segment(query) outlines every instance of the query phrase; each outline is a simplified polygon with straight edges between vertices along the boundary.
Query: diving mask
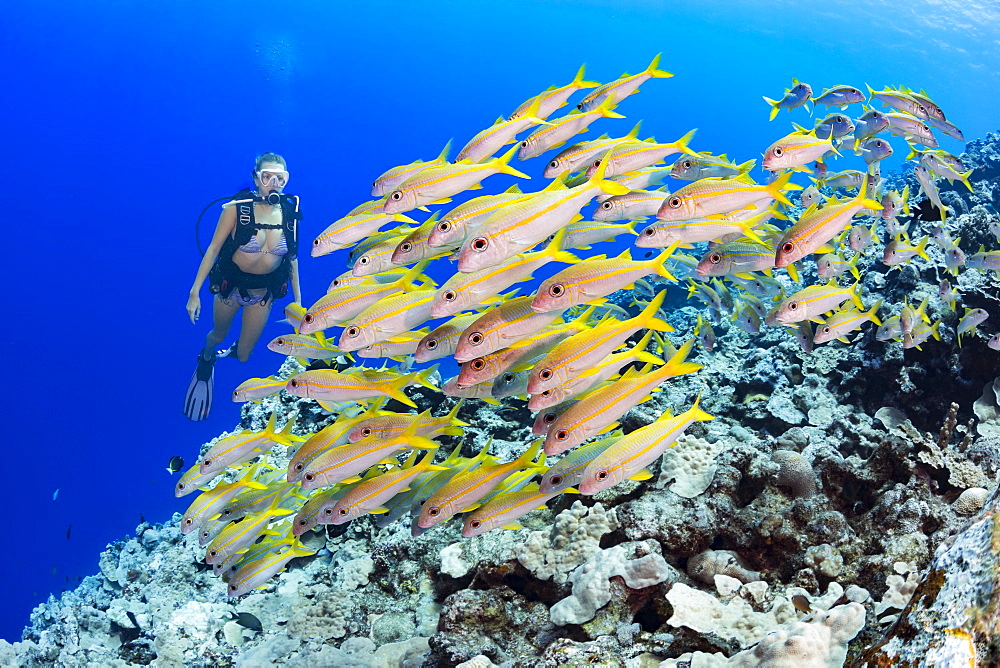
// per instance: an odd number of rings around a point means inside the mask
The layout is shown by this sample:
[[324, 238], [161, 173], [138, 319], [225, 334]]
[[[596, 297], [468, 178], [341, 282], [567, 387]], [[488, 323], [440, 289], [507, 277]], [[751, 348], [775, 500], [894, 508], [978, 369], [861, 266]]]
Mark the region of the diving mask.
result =
[[257, 172], [257, 176], [263, 186], [278, 187], [284, 187], [288, 181], [289, 173], [285, 170], [264, 169]]

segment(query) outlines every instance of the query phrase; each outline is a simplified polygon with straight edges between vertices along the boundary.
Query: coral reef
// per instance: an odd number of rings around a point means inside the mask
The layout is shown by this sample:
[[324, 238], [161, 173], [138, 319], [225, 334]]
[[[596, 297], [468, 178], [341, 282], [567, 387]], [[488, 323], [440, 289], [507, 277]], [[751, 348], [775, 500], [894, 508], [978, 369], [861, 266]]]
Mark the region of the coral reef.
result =
[[[734, 325], [720, 329], [714, 350], [696, 353], [703, 371], [676, 379], [620, 419], [628, 433], [698, 397], [715, 421], [698, 423], [657, 466], [658, 479], [627, 482], [590, 497], [557, 496], [546, 508], [523, 517], [524, 530], [498, 530], [464, 540], [455, 521], [422, 533], [400, 521], [380, 529], [370, 515], [341, 526], [324, 525], [302, 536], [312, 555], [292, 559], [286, 572], [245, 596], [231, 601], [203, 561], [196, 533], [181, 534], [179, 514], [165, 524], [145, 524], [101, 555], [100, 573], [36, 608], [20, 643], [0, 643], [0, 665], [316, 666], [768, 666], [911, 665], [1000, 660], [996, 636], [1000, 510], [995, 491], [1000, 464], [1000, 361], [981, 336], [969, 335], [958, 349], [952, 332], [958, 316], [932, 298], [928, 312], [950, 325], [918, 351], [864, 333], [850, 345], [828, 344], [806, 354], [785, 331], [767, 327], [754, 337]], [[1000, 200], [1000, 135], [970, 143], [965, 157], [977, 170], [972, 194], [942, 185], [942, 198], [954, 211], [951, 233], [971, 249], [984, 241]], [[523, 400], [508, 399], [503, 414], [470, 400], [459, 415], [469, 426], [468, 455], [494, 437], [494, 453], [512, 460], [531, 439]], [[864, 273], [864, 286], [893, 310], [937, 291], [937, 267], [910, 263], [891, 273], [875, 264]], [[314, 432], [330, 418], [293, 397], [244, 407], [242, 428], [261, 429], [273, 410], [284, 420], [298, 407], [300, 426]], [[992, 305], [995, 277], [963, 270], [956, 282], [966, 306]], [[680, 303], [665, 315], [678, 333], [690, 333], [699, 310]], [[421, 409], [438, 408], [440, 394], [421, 387], [410, 394]], [[893, 187], [905, 184], [903, 177], [886, 177]]]

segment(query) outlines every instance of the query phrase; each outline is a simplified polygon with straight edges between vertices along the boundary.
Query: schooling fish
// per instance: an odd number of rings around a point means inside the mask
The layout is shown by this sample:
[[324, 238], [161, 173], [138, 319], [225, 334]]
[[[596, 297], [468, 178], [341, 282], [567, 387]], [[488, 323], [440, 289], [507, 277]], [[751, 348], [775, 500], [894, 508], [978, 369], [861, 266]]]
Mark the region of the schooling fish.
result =
[[522, 528], [516, 520], [533, 510], [547, 508], [546, 503], [560, 493], [572, 491], [567, 487], [557, 492], [540, 493], [538, 484], [533, 483], [522, 490], [501, 495], [491, 499], [465, 518], [462, 533], [463, 537], [471, 537], [483, 534], [495, 528], [516, 529]]
[[671, 73], [658, 69], [661, 54], [657, 54], [644, 71], [636, 75], [623, 74], [620, 78], [597, 88], [587, 95], [577, 106], [580, 111], [586, 112], [596, 108], [601, 104], [609, 100], [613, 103], [618, 103], [626, 97], [637, 92], [640, 85], [652, 78], [668, 78], [673, 76]]
[[479, 162], [491, 157], [504, 146], [513, 142], [516, 135], [528, 129], [545, 123], [543, 118], [538, 117], [539, 107], [543, 100], [541, 95], [533, 99], [524, 113], [508, 120], [499, 119], [490, 127], [485, 129], [472, 138], [460, 151], [456, 158], [456, 162], [467, 160], [474, 162]]
[[577, 134], [586, 132], [590, 124], [601, 118], [625, 118], [624, 116], [613, 111], [615, 104], [612, 99], [608, 98], [598, 106], [583, 112], [573, 112], [550, 122], [546, 125], [536, 130], [516, 146], [519, 160], [525, 160], [538, 156], [552, 148], [557, 148]]
[[817, 97], [811, 99], [814, 105], [838, 106], [842, 109], [846, 109], [851, 104], [862, 102], [866, 100], [865, 94], [855, 87], [844, 85], [839, 85], [826, 89]]
[[427, 263], [420, 263], [392, 282], [383, 283], [373, 280], [356, 285], [340, 287], [330, 291], [309, 308], [304, 315], [300, 331], [304, 334], [311, 334], [331, 327], [343, 325], [356, 317], [369, 307], [388, 297], [415, 289], [414, 283], [419, 279]]
[[658, 143], [651, 139], [643, 141], [636, 140], [615, 145], [609, 152], [595, 159], [590, 165], [586, 173], [587, 177], [592, 177], [600, 167], [604, 166], [606, 178], [621, 175], [654, 165], [661, 162], [666, 156], [681, 152], [691, 155], [697, 155], [687, 147], [697, 130], [691, 130], [683, 136], [675, 141], [666, 143]]
[[805, 166], [814, 161], [819, 160], [828, 153], [837, 151], [829, 137], [821, 137], [815, 132], [799, 132], [789, 134], [773, 143], [764, 153], [763, 168], [770, 171], [775, 171], [783, 169], [793, 169], [797, 171], [807, 171]]
[[737, 176], [741, 174], [748, 174], [756, 163], [756, 160], [750, 160], [738, 165], [728, 160], [727, 156], [723, 154], [716, 156], [706, 153], [698, 153], [693, 156], [688, 155], [678, 159], [671, 167], [670, 176], [674, 178], [689, 181], [695, 181], [702, 178], [728, 178]]
[[920, 101], [903, 91], [889, 88], [881, 91], [876, 91], [866, 84], [870, 98], [879, 100], [885, 104], [898, 110], [912, 115], [922, 120], [927, 120], [929, 117], [928, 111]]
[[569, 97], [579, 90], [590, 89], [601, 85], [596, 82], [584, 80], [585, 65], [581, 65], [574, 79], [568, 84], [558, 87], [551, 87], [545, 91], [521, 104], [507, 119], [514, 120], [526, 115], [530, 115], [529, 110], [533, 102], [538, 101], [538, 107], [534, 115], [541, 119], [545, 119], [555, 111], [565, 105]]
[[250, 378], [239, 385], [233, 392], [233, 402], [259, 401], [268, 396], [272, 396], [284, 389], [285, 381], [277, 379], [273, 376], [269, 376], [265, 378]]
[[989, 316], [988, 312], [984, 309], [980, 308], [966, 308], [965, 314], [959, 321], [956, 331], [959, 347], [961, 347], [961, 339], [963, 334], [975, 332], [980, 324], [986, 320]]
[[801, 106], [809, 101], [813, 93], [812, 88], [809, 84], [793, 79], [793, 85], [790, 89], [786, 89], [782, 98], [776, 101], [766, 97], [762, 97], [766, 103], [771, 106], [769, 120], [773, 121], [781, 109], [785, 109], [789, 111], [794, 108]]
[[821, 325], [817, 326], [813, 342], [819, 344], [835, 339], [846, 343], [850, 343], [846, 337], [847, 333], [859, 329], [867, 321], [875, 322], [876, 326], [882, 325], [877, 316], [877, 312], [883, 302], [879, 300], [869, 311], [851, 310], [837, 312], [828, 319]]
[[879, 138], [872, 138], [862, 144], [859, 150], [862, 157], [866, 164], [872, 164], [880, 161], [892, 155], [893, 151], [891, 144], [886, 140]]
[[699, 408], [700, 401], [696, 400], [690, 409], [675, 417], [668, 411], [655, 422], [632, 432], [616, 442], [596, 457], [586, 468], [578, 488], [581, 494], [590, 495], [611, 487], [628, 478], [642, 480], [653, 476], [645, 467], [658, 459], [668, 448], [673, 446], [689, 425], [696, 421], [706, 421], [715, 419]]
[[641, 124], [640, 120], [625, 137], [617, 138], [609, 138], [606, 134], [595, 140], [580, 142], [565, 149], [558, 154], [547, 164], [543, 174], [545, 178], [555, 178], [567, 172], [574, 172], [590, 164], [594, 158], [605, 153], [616, 145], [636, 140]]
[[[438, 166], [447, 164], [447, 157], [451, 147], [450, 139], [437, 158], [426, 162], [419, 160], [403, 165], [389, 169], [377, 178], [373, 184], [372, 196], [377, 197], [384, 196], [396, 189], [404, 181], [422, 171]], [[352, 211], [350, 215], [357, 213]]]

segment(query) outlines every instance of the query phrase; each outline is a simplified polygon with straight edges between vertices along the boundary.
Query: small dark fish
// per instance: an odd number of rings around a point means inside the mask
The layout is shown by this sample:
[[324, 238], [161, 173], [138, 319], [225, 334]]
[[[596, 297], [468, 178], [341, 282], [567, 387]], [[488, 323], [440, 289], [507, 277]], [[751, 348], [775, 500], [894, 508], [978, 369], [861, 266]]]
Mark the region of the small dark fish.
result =
[[72, 525], [70, 525], [67, 527], [66, 534], [66, 539], [69, 540], [71, 536], [71, 533]]
[[167, 469], [168, 473], [172, 474], [180, 472], [184, 467], [184, 459], [179, 456], [174, 456], [170, 458]]
[[252, 614], [247, 612], [238, 612], [233, 621], [240, 625], [253, 631], [262, 632], [262, 625], [258, 618]]
[[56, 575], [58, 570], [58, 566], [53, 566], [52, 570], [51, 571], [51, 575], [54, 576]]
[[146, 521], [142, 513], [140, 513], [140, 524], [142, 524], [146, 523]]
[[126, 614], [129, 619], [133, 624], [136, 629], [140, 628], [137, 619], [134, 614], [134, 613], [130, 611], [126, 611]]
[[792, 596], [791, 601], [794, 607], [799, 611], [808, 614], [812, 609], [807, 597], [798, 593], [797, 595]]

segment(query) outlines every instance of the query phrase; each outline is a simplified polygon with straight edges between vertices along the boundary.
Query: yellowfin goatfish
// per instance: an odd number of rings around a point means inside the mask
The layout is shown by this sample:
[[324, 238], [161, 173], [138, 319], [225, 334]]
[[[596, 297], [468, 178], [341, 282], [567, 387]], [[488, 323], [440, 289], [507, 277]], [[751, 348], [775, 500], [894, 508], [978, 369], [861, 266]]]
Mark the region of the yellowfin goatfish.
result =
[[269, 376], [265, 378], [250, 378], [239, 385], [233, 392], [233, 401], [237, 402], [258, 401], [266, 397], [274, 395], [284, 389], [285, 381], [279, 380], [273, 376]]
[[908, 142], [917, 143], [933, 148], [938, 148], [938, 143], [931, 130], [925, 123], [912, 115], [901, 112], [890, 112], [885, 115], [889, 122], [888, 129], [891, 134], [904, 137]]
[[388, 396], [408, 406], [416, 407], [415, 403], [406, 396], [402, 389], [412, 384], [420, 384], [431, 387], [426, 380], [433, 368], [404, 375], [385, 372], [341, 372], [325, 369], [306, 371], [291, 377], [286, 386], [286, 391], [295, 396], [330, 401], [357, 401], [384, 396]]
[[859, 149], [861, 155], [866, 164], [871, 164], [882, 160], [892, 155], [893, 151], [891, 144], [886, 140], [879, 138], [872, 138], [865, 142]]
[[302, 489], [309, 490], [327, 486], [342, 482], [354, 482], [359, 474], [371, 467], [382, 462], [397, 465], [398, 461], [391, 459], [398, 451], [417, 449], [434, 451], [440, 446], [436, 442], [416, 435], [416, 425], [412, 424], [403, 434], [386, 439], [367, 439], [338, 446], [326, 451], [311, 461], [306, 467], [301, 478]]
[[395, 167], [388, 170], [377, 178], [373, 184], [371, 195], [375, 197], [384, 196], [391, 192], [409, 178], [426, 169], [447, 164], [447, 157], [451, 147], [450, 139], [437, 158], [427, 162], [418, 160], [408, 164]]
[[988, 270], [1000, 271], [1000, 251], [986, 251], [984, 245], [981, 244], [977, 252], [968, 258], [967, 267], [977, 269], [981, 272]]
[[624, 321], [613, 320], [600, 323], [591, 329], [574, 335], [560, 343], [533, 368], [529, 381], [528, 390], [529, 394], [538, 394], [545, 390], [565, 383], [593, 366], [623, 343], [636, 331], [645, 328], [663, 332], [673, 332], [673, 326], [655, 316], [667, 293], [663, 289], [638, 316]]
[[774, 171], [784, 169], [795, 169], [799, 171], [804, 171], [807, 164], [820, 159], [828, 153], [836, 150], [829, 137], [820, 137], [815, 133], [807, 133], [795, 132], [776, 141], [764, 152], [763, 166], [765, 170]]
[[955, 125], [946, 120], [938, 119], [934, 117], [930, 117], [927, 122], [934, 127], [938, 129], [946, 135], [964, 143], [965, 141], [964, 133]]
[[311, 257], [319, 257], [351, 246], [357, 242], [367, 238], [391, 222], [397, 222], [414, 224], [418, 222], [402, 214], [387, 214], [379, 212], [366, 212], [337, 220], [325, 229], [313, 242], [311, 250]]
[[[600, 167], [604, 166], [606, 177], [611, 177], [621, 175], [654, 165], [663, 161], [666, 156], [681, 152], [690, 155], [697, 155], [687, 146], [697, 130], [691, 130], [676, 141], [667, 143], [658, 143], [651, 139], [643, 141], [632, 141], [616, 145], [606, 154], [594, 160], [588, 168], [586, 176], [591, 177]], [[609, 164], [603, 166], [604, 161]]]
[[557, 454], [574, 447], [594, 436], [617, 427], [617, 420], [636, 405], [646, 400], [654, 389], [668, 379], [691, 373], [701, 369], [701, 365], [685, 362], [695, 341], [692, 337], [681, 347], [665, 365], [651, 371], [648, 365], [641, 370], [633, 368], [616, 381], [587, 395], [558, 416], [549, 428], [545, 441], [545, 454]]
[[589, 125], [600, 118], [625, 118], [612, 110], [616, 104], [610, 99], [591, 110], [584, 112], [574, 112], [550, 122], [545, 126], [536, 130], [517, 146], [519, 160], [525, 160], [538, 156], [552, 148], [559, 147], [575, 135], [586, 132]]
[[618, 144], [636, 140], [641, 124], [640, 120], [625, 137], [617, 138], [610, 138], [605, 134], [595, 140], [579, 142], [563, 150], [547, 164], [543, 176], [547, 178], [555, 178], [567, 172], [575, 172], [591, 162], [593, 158], [606, 152]]
[[354, 443], [366, 438], [386, 439], [401, 434], [415, 422], [417, 426], [415, 433], [420, 436], [430, 438], [441, 435], [461, 436], [464, 432], [463, 427], [469, 424], [457, 419], [458, 412], [464, 403], [459, 400], [447, 415], [433, 418], [428, 410], [418, 414], [391, 413], [370, 417], [355, 424], [348, 434], [348, 441]]
[[466, 328], [479, 317], [479, 313], [457, 316], [433, 330], [420, 341], [414, 354], [416, 362], [425, 362], [450, 356], [457, 346], [459, 337]]
[[562, 228], [566, 233], [564, 247], [571, 249], [589, 249], [594, 244], [613, 239], [618, 236], [626, 233], [636, 235], [634, 222], [615, 224], [581, 220], [570, 224]]
[[448, 519], [457, 513], [474, 509], [482, 499], [508, 476], [517, 471], [524, 469], [543, 470], [544, 466], [533, 461], [540, 452], [541, 440], [539, 439], [519, 457], [512, 462], [501, 464], [484, 463], [475, 469], [458, 474], [425, 501], [416, 524], [422, 528], [428, 528]]
[[543, 474], [539, 487], [540, 491], [552, 493], [577, 485], [580, 481], [587, 466], [595, 457], [622, 438], [623, 434], [621, 430], [617, 430], [610, 433], [605, 437], [574, 449], [563, 456]]
[[932, 175], [923, 165], [918, 164], [914, 166], [914, 174], [920, 186], [921, 190], [934, 206], [939, 209], [942, 222], [946, 220], [948, 209], [941, 200], [939, 191]]
[[300, 330], [302, 334], [311, 334], [349, 322], [370, 306], [386, 298], [414, 288], [414, 284], [427, 264], [419, 264], [391, 283], [381, 283], [373, 279], [360, 284], [335, 288], [322, 297], [307, 310], [303, 318]]
[[826, 253], [817, 260], [817, 272], [820, 278], [829, 279], [838, 277], [846, 271], [850, 271], [855, 279], [860, 279], [860, 274], [857, 268], [858, 263], [861, 258], [860, 253], [855, 254], [850, 260], [846, 260], [841, 256], [834, 253]]
[[498, 351], [535, 334], [561, 316], [564, 307], [545, 312], [536, 310], [531, 296], [523, 296], [501, 304], [485, 313], [467, 328], [462, 334], [454, 354], [454, 359], [460, 363], [467, 362], [477, 357]]
[[939, 328], [941, 324], [941, 320], [937, 320], [932, 326], [922, 322], [915, 323], [911, 332], [903, 334], [903, 345], [904, 349], [912, 348], [914, 347], [921, 351], [921, 344], [925, 342], [932, 337], [936, 340], [940, 340]]
[[449, 255], [459, 244], [449, 246], [431, 247], [428, 239], [438, 223], [438, 213], [436, 213], [403, 238], [391, 254], [390, 262], [395, 265], [406, 265]]
[[889, 266], [897, 266], [907, 262], [915, 256], [919, 256], [929, 261], [931, 261], [925, 250], [929, 237], [925, 235], [915, 246], [904, 234], [898, 234], [895, 239], [886, 245], [883, 255], [882, 262]]
[[813, 341], [816, 345], [835, 339], [845, 343], [851, 342], [845, 337], [849, 332], [859, 329], [865, 322], [872, 321], [877, 327], [882, 324], [876, 315], [883, 301], [879, 300], [869, 311], [851, 310], [837, 312], [828, 319], [822, 325], [817, 326]]
[[841, 288], [832, 281], [828, 284], [820, 286], [810, 286], [799, 291], [782, 301], [778, 306], [776, 317], [777, 322], [783, 325], [809, 320], [816, 322], [822, 322], [822, 314], [840, 307], [846, 301], [851, 300], [860, 308], [865, 308], [859, 295], [860, 281], [847, 288]]
[[817, 122], [813, 129], [809, 130], [795, 124], [792, 125], [802, 134], [812, 134], [821, 139], [835, 139], [843, 137], [854, 131], [855, 127], [850, 117], [845, 114], [839, 113], [834, 113], [827, 116]]
[[286, 480], [290, 483], [301, 481], [301, 477], [308, 465], [318, 456], [334, 447], [348, 443], [348, 436], [352, 428], [360, 422], [375, 416], [388, 414], [384, 411], [379, 410], [385, 400], [384, 398], [373, 401], [369, 409], [360, 415], [352, 417], [341, 415], [335, 421], [314, 434], [294, 452], [288, 464]]
[[697, 274], [704, 276], [721, 276], [733, 274], [744, 274], [754, 271], [763, 271], [769, 275], [774, 265], [774, 245], [754, 243], [743, 241], [733, 241], [725, 243], [714, 248], [703, 255], [697, 266]]
[[490, 157], [504, 146], [513, 142], [516, 135], [534, 126], [545, 123], [544, 119], [537, 117], [542, 100], [542, 96], [537, 96], [529, 105], [523, 114], [509, 120], [498, 119], [492, 126], [480, 132], [465, 145], [456, 157], [456, 162], [467, 160], [478, 162]]
[[467, 190], [480, 187], [480, 182], [491, 175], [503, 173], [522, 178], [531, 178], [507, 164], [519, 147], [515, 146], [502, 156], [482, 163], [464, 162], [433, 167], [407, 179], [388, 195], [383, 210], [387, 213], [399, 213], [411, 210], [423, 205], [448, 201], [452, 196]]
[[898, 110], [905, 112], [926, 121], [929, 117], [928, 111], [920, 101], [905, 92], [888, 88], [881, 91], [876, 91], [866, 84], [870, 98], [879, 100], [885, 104]]
[[609, 221], [642, 219], [655, 214], [670, 193], [662, 190], [634, 190], [626, 194], [613, 196], [605, 200], [598, 206], [593, 215], [594, 221]]
[[[360, 253], [353, 262], [352, 273], [356, 276], [368, 276], [381, 273], [393, 267], [392, 257], [399, 245], [415, 228], [402, 227], [394, 230], [388, 235], [383, 237]], [[360, 244], [354, 250], [361, 249]]]
[[292, 445], [292, 431], [297, 413], [291, 415], [281, 432], [275, 432], [275, 422], [276, 416], [273, 412], [264, 431], [256, 432], [245, 430], [234, 435], [220, 439], [207, 451], [199, 461], [199, 470], [203, 474], [221, 471], [230, 466], [238, 465], [267, 452], [277, 443], [288, 446]]
[[607, 100], [616, 103], [637, 92], [640, 85], [652, 78], [668, 78], [673, 76], [671, 73], [658, 69], [661, 54], [657, 54], [644, 71], [636, 75], [629, 75], [625, 73], [619, 78], [592, 91], [577, 105], [578, 109], [585, 112], [593, 109]]
[[550, 262], [576, 263], [581, 262], [579, 258], [563, 249], [568, 232], [565, 227], [558, 232], [543, 250], [532, 253], [520, 253], [494, 266], [472, 272], [455, 274], [439, 289], [431, 309], [431, 316], [435, 318], [454, 314], [483, 303], [515, 283], [529, 279], [534, 271]]
[[187, 534], [196, 529], [207, 521], [215, 519], [223, 507], [238, 495], [251, 489], [261, 490], [266, 489], [266, 485], [255, 481], [254, 477], [260, 469], [260, 465], [247, 468], [245, 473], [236, 481], [228, 483], [222, 483], [196, 497], [187, 509], [181, 519], [180, 525], [183, 534]]
[[842, 110], [852, 103], [864, 102], [866, 98], [864, 93], [855, 87], [844, 85], [838, 85], [833, 87], [826, 89], [817, 97], [810, 99], [816, 105], [839, 106]]
[[[408, 485], [417, 477], [427, 472], [449, 470], [445, 467], [432, 464], [436, 450], [428, 450], [421, 461], [415, 463], [411, 461], [405, 466], [358, 483], [343, 495], [335, 504], [320, 515], [320, 523], [337, 525], [345, 523], [369, 513], [383, 513], [389, 510], [382, 505], [398, 493], [408, 490]], [[415, 459], [416, 451], [410, 458]]]
[[558, 87], [551, 87], [545, 91], [521, 104], [507, 119], [514, 120], [525, 115], [530, 115], [529, 109], [533, 102], [538, 101], [538, 107], [534, 115], [539, 118], [545, 119], [555, 111], [565, 105], [569, 97], [580, 90], [595, 88], [601, 85], [597, 82], [584, 80], [585, 65], [581, 65], [574, 79], [568, 84]]
[[408, 332], [391, 337], [387, 340], [364, 347], [356, 352], [358, 357], [368, 359], [388, 358], [401, 361], [406, 357], [415, 353], [420, 342], [429, 331], [425, 328], [421, 330]]
[[471, 537], [483, 534], [495, 528], [514, 529], [523, 528], [515, 521], [532, 510], [547, 508], [546, 503], [560, 493], [570, 491], [567, 487], [557, 492], [540, 493], [538, 484], [532, 483], [522, 490], [508, 493], [492, 498], [465, 518], [462, 533], [463, 537]]
[[580, 494], [591, 495], [611, 487], [626, 479], [648, 480], [652, 475], [645, 467], [657, 460], [668, 448], [673, 446], [689, 425], [696, 421], [706, 421], [715, 419], [699, 408], [699, 399], [690, 409], [675, 417], [668, 412], [651, 424], [631, 432], [598, 455], [586, 468], [579, 485]]
[[762, 243], [763, 241], [754, 228], [762, 222], [772, 217], [773, 211], [766, 211], [756, 214], [753, 210], [739, 210], [729, 214], [722, 214], [699, 218], [655, 222], [640, 231], [635, 244], [639, 247], [656, 248], [669, 246], [674, 243], [686, 248], [695, 243], [715, 240], [736, 233]]
[[339, 349], [329, 344], [320, 331], [314, 335], [292, 334], [283, 334], [270, 341], [267, 346], [269, 350], [282, 354], [307, 359], [313, 359], [326, 360], [335, 358], [343, 354]]
[[804, 257], [817, 251], [828, 252], [834, 249], [828, 247], [828, 243], [847, 227], [853, 217], [863, 208], [882, 209], [881, 203], [865, 197], [866, 188], [862, 188], [854, 199], [843, 201], [831, 201], [821, 208], [814, 205], [808, 209], [792, 227], [787, 230], [777, 245], [775, 260], [775, 267], [786, 267]]
[[762, 201], [778, 200], [787, 205], [792, 204], [783, 193], [787, 190], [801, 189], [800, 186], [790, 183], [791, 172], [786, 172], [769, 184], [759, 185], [747, 178], [742, 177], [733, 179], [702, 179], [681, 188], [664, 202], [657, 214], [659, 221], [676, 221], [708, 216], [715, 214], [727, 214]]
[[779, 100], [773, 100], [767, 97], [763, 97], [764, 101], [771, 107], [769, 119], [773, 121], [781, 109], [785, 109], [789, 111], [806, 103], [810, 100], [813, 91], [809, 84], [793, 79], [793, 85], [790, 89], [786, 89], [783, 97]]
[[858, 170], [842, 170], [841, 172], [829, 173], [823, 178], [814, 180], [820, 185], [834, 189], [841, 188], [858, 188], [863, 184], [866, 178], [866, 173]]
[[436, 223], [428, 236], [428, 244], [432, 247], [445, 247], [452, 248], [460, 246], [471, 232], [491, 213], [510, 202], [527, 197], [516, 184], [503, 193], [476, 197], [458, 206], [441, 216], [440, 220]]
[[603, 166], [586, 183], [573, 188], [562, 190], [544, 190], [528, 198], [514, 202], [492, 214], [482, 225], [475, 236], [468, 239], [463, 245], [459, 254], [458, 267], [460, 272], [467, 273], [497, 265], [516, 254], [533, 246], [572, 221], [582, 208], [600, 191], [614, 195], [628, 193], [627, 187], [604, 178]]
[[980, 324], [986, 320], [989, 316], [988, 312], [982, 308], [966, 308], [966, 312], [960, 320], [956, 329], [956, 333], [959, 347], [961, 347], [961, 339], [963, 334], [975, 332]]
[[367, 308], [346, 324], [337, 344], [342, 351], [351, 352], [381, 342], [419, 326], [431, 317], [431, 307], [437, 290], [419, 290], [387, 297]]
[[267, 510], [259, 514], [249, 516], [239, 523], [229, 523], [209, 545], [206, 554], [205, 561], [210, 564], [218, 563], [224, 560], [230, 555], [244, 552], [262, 535], [277, 535], [276, 532], [267, 533], [267, 526], [278, 517], [292, 514], [292, 511], [277, 507], [279, 501], [276, 496]]
[[256, 560], [241, 564], [237, 570], [230, 576], [227, 585], [227, 593], [230, 598], [235, 598], [247, 593], [256, 588], [261, 588], [270, 578], [284, 570], [291, 559], [313, 555], [317, 552], [303, 547], [296, 541], [289, 540], [287, 548], [279, 552], [270, 552]]
[[965, 167], [960, 158], [942, 150], [933, 150], [917, 151], [915, 148], [911, 154], [920, 154], [920, 164], [935, 175], [951, 181], [958, 180], [965, 184], [970, 192], [974, 191], [969, 179], [974, 169], [963, 171]]
[[738, 165], [729, 160], [725, 154], [716, 156], [706, 153], [698, 153], [694, 156], [686, 156], [678, 159], [671, 167], [670, 176], [677, 179], [688, 181], [695, 181], [702, 178], [728, 178], [737, 176], [741, 174], [748, 174], [755, 164], [757, 160], [750, 160]]
[[591, 259], [564, 269], [539, 285], [530, 307], [539, 313], [569, 308], [575, 305], [587, 303], [621, 289], [631, 287], [637, 279], [652, 273], [669, 281], [677, 281], [665, 265], [675, 249], [674, 244], [655, 258], [647, 261], [632, 261], [628, 249], [616, 258], [604, 259]]

